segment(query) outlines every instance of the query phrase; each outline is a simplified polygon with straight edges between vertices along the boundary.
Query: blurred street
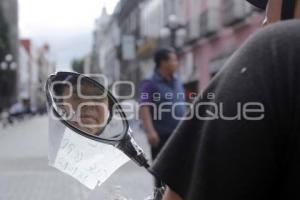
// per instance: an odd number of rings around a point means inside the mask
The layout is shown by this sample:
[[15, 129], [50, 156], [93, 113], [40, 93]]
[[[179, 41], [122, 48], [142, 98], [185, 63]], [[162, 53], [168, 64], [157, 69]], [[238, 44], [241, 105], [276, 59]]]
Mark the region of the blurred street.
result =
[[[114, 192], [121, 188], [121, 194], [128, 199], [136, 200], [140, 200], [144, 198], [152, 192], [152, 179], [149, 174], [131, 162], [120, 169], [101, 187], [90, 193], [89, 190], [72, 178], [48, 166], [47, 153], [47, 131], [48, 133], [47, 117], [36, 117], [19, 123], [0, 131], [0, 144], [1, 148], [0, 155], [0, 200], [63, 200], [61, 199], [84, 200], [88, 199], [91, 200], [102, 199], [109, 200], [114, 198]], [[135, 136], [138, 136], [137, 141], [145, 147], [145, 138], [141, 137], [141, 133], [135, 133]]]
[[[173, 132], [179, 120], [171, 120], [184, 114], [184, 102], [191, 103], [204, 91], [214, 77], [220, 72], [227, 61], [249, 37], [262, 28], [262, 24], [266, 13], [252, 5], [247, 1], [229, 0], [105, 0], [77, 1], [67, 0], [0, 0], [0, 160], [0, 200], [143, 200], [153, 194], [154, 179], [148, 172], [131, 161], [126, 164], [113, 174], [102, 186], [91, 191], [72, 177], [48, 165], [48, 131], [47, 106], [50, 99], [60, 115], [71, 114], [73, 124], [79, 124], [75, 119], [87, 120], [89, 125], [101, 125], [101, 129], [95, 129], [87, 131], [93, 135], [102, 134], [103, 127], [101, 122], [111, 122], [113, 118], [104, 111], [113, 111], [111, 101], [105, 101], [111, 97], [93, 98], [103, 92], [103, 88], [92, 95], [93, 104], [100, 109], [90, 109], [82, 116], [77, 114], [77, 109], [89, 104], [86, 98], [80, 98], [76, 91], [93, 91], [96, 87], [85, 84], [81, 85], [84, 90], [78, 90], [78, 81], [73, 82], [75, 76], [60, 76], [58, 82], [63, 82], [62, 87], [50, 87], [53, 77], [49, 80], [49, 75], [58, 72], [77, 72], [98, 81], [120, 101], [125, 113], [133, 114], [134, 121], [128, 121], [132, 126], [133, 136], [149, 158], [150, 149], [146, 138], [138, 123], [143, 123], [151, 144], [159, 144], [158, 151], [167, 137]], [[74, 165], [68, 162], [60, 169], [68, 169], [87, 181], [87, 177]], [[140, 109], [142, 103], [153, 103], [157, 108], [165, 110], [160, 113], [155, 109]], [[70, 93], [71, 97], [62, 98], [68, 89], [75, 88]], [[163, 104], [172, 106], [172, 113], [161, 107]], [[102, 164], [117, 161], [116, 156], [111, 156], [110, 162], [98, 162]], [[121, 128], [112, 123], [106, 125], [110, 128]], [[98, 169], [84, 162], [89, 170]], [[149, 110], [157, 113], [157, 121]], [[76, 159], [80, 160], [82, 155], [78, 152]], [[69, 81], [74, 87], [65, 87]], [[99, 106], [100, 99], [102, 105], [106, 105], [104, 109]], [[46, 99], [45, 91], [51, 93]], [[69, 104], [75, 109], [70, 111]]]

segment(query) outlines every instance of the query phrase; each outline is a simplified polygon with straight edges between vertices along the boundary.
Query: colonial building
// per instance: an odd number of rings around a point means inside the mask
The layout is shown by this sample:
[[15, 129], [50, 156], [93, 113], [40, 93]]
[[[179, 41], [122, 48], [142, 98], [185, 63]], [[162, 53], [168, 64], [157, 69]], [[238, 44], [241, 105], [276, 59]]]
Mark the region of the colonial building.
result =
[[185, 85], [187, 91], [192, 92], [201, 91], [206, 87], [210, 80], [222, 67], [225, 63], [228, 57], [254, 32], [261, 27], [262, 14], [245, 1], [235, 0], [176, 0], [172, 1], [164, 0], [148, 0], [143, 4], [142, 9], [141, 25], [142, 29], [142, 41], [138, 47], [138, 54], [140, 57], [140, 66], [143, 78], [149, 75], [153, 69], [153, 63], [151, 59], [153, 55], [153, 51], [162, 44], [162, 30], [167, 26], [168, 18], [172, 15], [177, 16], [177, 23], [185, 29], [184, 39], [183, 43], [178, 41], [178, 36], [175, 43], [180, 60], [180, 67], [178, 73]]
[[140, 73], [139, 61], [137, 55], [137, 44], [141, 36], [140, 21], [141, 12], [140, 5], [144, 0], [121, 0], [120, 3], [117, 17], [118, 21], [118, 24], [120, 28], [120, 36], [121, 42], [119, 50], [120, 66], [120, 81], [131, 81], [135, 87], [132, 87], [132, 85], [124, 83], [119, 89], [121, 96], [127, 96], [136, 95], [138, 91], [138, 84], [141, 80]]
[[202, 91], [206, 87], [210, 80], [224, 65], [227, 60], [251, 34], [261, 27], [262, 15], [251, 6], [246, 1], [234, 0], [185, 0], [185, 5], [187, 24], [187, 32], [188, 32], [185, 45], [182, 49], [180, 55], [182, 62], [181, 74], [187, 85], [193, 85], [193, 82], [197, 82], [198, 91]]
[[48, 44], [46, 44], [41, 47], [36, 47], [30, 39], [21, 39], [19, 47], [19, 64], [18, 95], [18, 99], [28, 99], [30, 103], [31, 108], [34, 110], [40, 108], [44, 106], [46, 102], [44, 91], [44, 86], [49, 74], [53, 73], [55, 70], [55, 64], [51, 56], [50, 52], [50, 48]]
[[102, 70], [100, 69], [105, 67], [104, 64], [104, 55], [105, 51], [103, 43], [107, 40], [107, 36], [105, 32], [109, 22], [110, 18], [110, 17], [107, 13], [105, 8], [103, 8], [101, 16], [97, 19], [96, 20], [95, 25], [95, 29], [93, 35], [93, 42], [91, 62], [91, 67], [89, 71], [94, 74], [98, 74], [103, 72], [103, 69]]
[[[153, 54], [157, 48], [167, 45], [171, 45], [176, 48], [180, 61], [180, 65], [178, 73], [183, 82], [188, 93], [193, 92], [201, 92], [207, 85], [211, 79], [224, 65], [227, 60], [240, 46], [247, 38], [261, 27], [261, 23], [263, 16], [261, 12], [253, 7], [245, 1], [237, 0], [120, 0], [113, 16], [102, 16], [101, 25], [101, 34], [97, 37], [101, 39], [102, 50], [97, 46], [99, 63], [102, 72], [110, 74], [110, 69], [115, 69], [120, 72], [120, 76], [115, 76], [116, 80], [130, 81], [134, 83], [135, 87], [135, 91], [131, 91], [127, 88], [120, 88], [120, 91], [125, 95], [131, 92], [137, 94], [140, 81], [152, 74], [154, 69]], [[179, 30], [171, 31], [171, 23], [175, 23]], [[118, 36], [114, 38], [112, 32], [119, 27]], [[119, 68], [113, 67], [117, 65], [108, 63], [119, 63]], [[98, 45], [96, 41], [94, 45]]]

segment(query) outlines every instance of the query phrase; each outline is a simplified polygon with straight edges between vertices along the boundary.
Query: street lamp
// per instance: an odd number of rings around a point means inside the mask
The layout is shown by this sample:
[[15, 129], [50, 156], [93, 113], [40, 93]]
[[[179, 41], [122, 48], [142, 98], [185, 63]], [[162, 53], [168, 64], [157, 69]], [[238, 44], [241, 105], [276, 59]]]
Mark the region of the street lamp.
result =
[[170, 37], [170, 45], [175, 48], [177, 47], [176, 40], [177, 36], [183, 38], [187, 35], [186, 34], [185, 26], [179, 23], [179, 21], [176, 15], [173, 14], [168, 17], [168, 21], [165, 27], [162, 28], [160, 32], [160, 36], [161, 38], [165, 38]]
[[17, 66], [18, 65], [14, 62], [13, 61], [10, 65], [10, 69], [12, 70], [16, 70]]
[[160, 31], [160, 38], [163, 38], [164, 39], [169, 37], [171, 33], [170, 34], [170, 29], [166, 27], [163, 27]]
[[7, 70], [8, 68], [8, 64], [6, 62], [2, 62], [1, 65], [1, 69], [3, 70]]
[[5, 57], [5, 61], [10, 62], [13, 60], [13, 56], [11, 54], [7, 54]]
[[4, 62], [3, 60], [0, 64], [0, 69], [4, 71], [6, 70], [10, 70], [15, 71], [17, 69], [17, 65], [16, 62], [13, 61], [13, 56], [11, 54], [7, 54], [5, 57]]

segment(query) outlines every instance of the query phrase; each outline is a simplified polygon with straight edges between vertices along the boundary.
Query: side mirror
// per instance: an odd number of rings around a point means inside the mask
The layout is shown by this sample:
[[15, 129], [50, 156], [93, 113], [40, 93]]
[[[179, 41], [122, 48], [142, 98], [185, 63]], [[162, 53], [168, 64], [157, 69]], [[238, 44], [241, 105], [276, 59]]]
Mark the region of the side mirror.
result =
[[87, 138], [100, 142], [112, 145], [118, 148], [133, 160], [141, 166], [148, 168], [149, 166], [142, 150], [136, 143], [132, 137], [131, 132], [126, 116], [119, 103], [110, 92], [102, 85], [93, 79], [77, 73], [67, 72], [58, 72], [49, 77], [46, 84], [46, 93], [50, 111], [66, 126], [75, 132]]

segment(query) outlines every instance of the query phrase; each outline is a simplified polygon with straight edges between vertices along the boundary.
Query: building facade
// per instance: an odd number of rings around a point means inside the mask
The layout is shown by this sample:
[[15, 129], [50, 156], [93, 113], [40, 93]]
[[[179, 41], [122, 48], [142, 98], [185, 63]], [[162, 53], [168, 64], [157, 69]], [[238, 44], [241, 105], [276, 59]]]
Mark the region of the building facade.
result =
[[118, 23], [120, 30], [120, 35], [121, 43], [119, 48], [120, 68], [120, 81], [131, 81], [134, 85], [126, 84], [122, 84], [119, 89], [120, 95], [123, 96], [129, 96], [136, 95], [138, 91], [138, 85], [141, 80], [140, 74], [139, 59], [137, 55], [137, 45], [141, 36], [140, 22], [141, 12], [140, 6], [143, 0], [121, 0], [119, 5], [118, 16], [117, 14]]
[[19, 63], [18, 96], [19, 101], [24, 99], [29, 100], [32, 111], [36, 111], [36, 110], [45, 106], [46, 100], [44, 92], [44, 87], [47, 79], [49, 75], [55, 71], [55, 64], [51, 56], [49, 44], [46, 44], [41, 47], [36, 47], [30, 39], [21, 39], [19, 47]]
[[91, 65], [90, 72], [95, 74], [102, 73], [103, 71], [105, 60], [104, 61], [105, 47], [104, 42], [106, 41], [107, 37], [106, 33], [105, 32], [109, 22], [110, 18], [111, 17], [107, 14], [106, 9], [103, 9], [102, 12], [101, 16], [95, 21], [95, 29], [93, 35], [93, 43], [91, 59]]
[[[110, 88], [115, 81], [120, 79], [120, 72], [119, 49], [121, 41], [120, 40], [120, 29], [118, 24], [117, 15], [118, 12], [116, 8], [115, 12], [111, 15], [107, 15], [106, 9], [103, 9], [100, 17], [96, 21], [96, 26], [94, 34], [94, 39], [93, 50], [90, 57], [91, 58], [87, 57], [85, 64], [85, 71], [94, 74], [100, 74], [105, 76], [106, 78], [105, 84]], [[90, 63], [90, 59], [92, 63], [91, 66], [91, 70], [87, 67]]]
[[154, 69], [153, 55], [159, 43], [160, 39], [160, 32], [163, 28], [165, 24], [164, 12], [164, 1], [158, 0], [149, 0], [144, 2], [141, 6], [141, 16], [140, 20], [141, 28], [141, 37], [137, 46], [137, 55], [139, 59], [140, 75], [142, 80], [148, 77], [153, 73]]
[[[102, 50], [98, 57], [99, 61], [102, 65], [111, 67], [115, 59], [120, 64], [117, 70], [121, 75], [114, 80], [130, 81], [134, 82], [136, 95], [140, 81], [150, 76], [153, 72], [154, 68], [153, 55], [156, 49], [162, 46], [171, 45], [170, 33], [166, 38], [163, 34], [171, 18], [175, 16], [176, 22], [184, 32], [176, 32], [175, 37], [175, 45], [180, 61], [180, 66], [178, 70], [178, 74], [183, 82], [188, 93], [199, 93], [206, 87], [211, 79], [224, 65], [227, 60], [241, 45], [247, 38], [261, 27], [261, 23], [264, 15], [245, 1], [237, 0], [120, 0], [113, 16], [107, 17], [111, 20], [103, 20], [107, 23], [102, 28], [102, 34], [98, 37], [101, 38]], [[112, 32], [112, 27], [118, 27], [118, 39], [112, 37], [111, 34], [106, 34]], [[106, 67], [101, 70], [109, 74], [110, 70]], [[121, 88], [120, 91], [128, 94], [127, 88]], [[114, 39], [120, 44], [113, 43]]]
[[[183, 65], [181, 70], [185, 72], [189, 72], [189, 76], [183, 73], [183, 77], [187, 85], [194, 85], [193, 82], [197, 81], [198, 91], [203, 91], [206, 87], [210, 80], [224, 65], [227, 60], [241, 45], [248, 37], [260, 28], [263, 17], [261, 13], [257, 12], [252, 6], [245, 1], [233, 0], [186, 0], [185, 2], [188, 32], [184, 48], [181, 50], [180, 54]], [[196, 73], [196, 77], [192, 75]]]

